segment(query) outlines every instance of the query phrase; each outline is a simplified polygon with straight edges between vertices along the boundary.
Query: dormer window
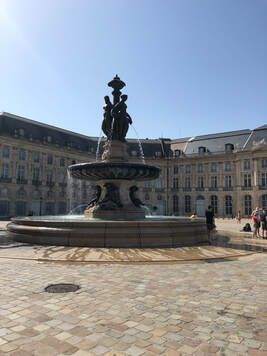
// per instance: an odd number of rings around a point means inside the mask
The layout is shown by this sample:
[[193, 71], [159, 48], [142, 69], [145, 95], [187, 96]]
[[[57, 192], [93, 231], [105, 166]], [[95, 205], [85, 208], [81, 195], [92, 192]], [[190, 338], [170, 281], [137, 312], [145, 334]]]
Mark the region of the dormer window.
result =
[[51, 136], [47, 136], [47, 142], [50, 143], [52, 142], [52, 137]]
[[161, 157], [162, 155], [160, 151], [156, 151], [155, 153], [155, 157]]
[[225, 144], [225, 152], [229, 152], [227, 153], [233, 152], [234, 148], [234, 145], [230, 143], [226, 143], [228, 144]]
[[181, 154], [181, 150], [177, 149], [173, 151], [175, 152], [173, 153], [175, 158], [180, 156]]
[[132, 150], [131, 153], [132, 156], [137, 156], [137, 152], [134, 150]]
[[20, 128], [19, 131], [19, 136], [23, 137], [24, 135], [24, 129]]
[[203, 154], [207, 152], [207, 151], [206, 147], [202, 146], [201, 145], [198, 149], [198, 153], [201, 154]]

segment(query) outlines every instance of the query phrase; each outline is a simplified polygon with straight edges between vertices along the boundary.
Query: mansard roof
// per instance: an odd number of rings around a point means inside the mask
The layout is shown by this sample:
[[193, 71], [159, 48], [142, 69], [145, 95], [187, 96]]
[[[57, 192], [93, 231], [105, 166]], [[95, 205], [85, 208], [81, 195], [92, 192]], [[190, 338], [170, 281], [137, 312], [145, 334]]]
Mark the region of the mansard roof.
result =
[[[60, 128], [30, 119], [5, 112], [1, 112], [0, 115], [0, 135], [3, 134], [17, 138], [22, 137], [36, 143], [49, 143], [68, 148], [81, 151], [95, 153], [97, 149], [99, 137], [88, 136]], [[163, 157], [171, 153], [170, 144], [170, 139], [143, 139], [140, 140], [145, 157], [152, 157], [159, 156], [158, 152], [160, 152], [160, 156]], [[138, 156], [140, 151], [140, 145], [138, 139], [127, 139], [128, 143], [128, 150], [131, 155], [131, 151], [136, 151]], [[101, 145], [100, 152], [105, 141], [104, 137], [101, 141]]]

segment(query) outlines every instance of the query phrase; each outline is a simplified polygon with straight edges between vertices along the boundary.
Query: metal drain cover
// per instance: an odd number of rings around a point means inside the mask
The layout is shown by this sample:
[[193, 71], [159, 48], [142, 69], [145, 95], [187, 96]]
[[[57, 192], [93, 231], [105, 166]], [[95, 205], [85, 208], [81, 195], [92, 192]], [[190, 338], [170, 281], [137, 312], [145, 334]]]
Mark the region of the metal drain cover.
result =
[[47, 286], [44, 290], [49, 293], [61, 293], [74, 292], [81, 288], [80, 287], [80, 286], [73, 284], [64, 283], [61, 283], [57, 284], [52, 284]]

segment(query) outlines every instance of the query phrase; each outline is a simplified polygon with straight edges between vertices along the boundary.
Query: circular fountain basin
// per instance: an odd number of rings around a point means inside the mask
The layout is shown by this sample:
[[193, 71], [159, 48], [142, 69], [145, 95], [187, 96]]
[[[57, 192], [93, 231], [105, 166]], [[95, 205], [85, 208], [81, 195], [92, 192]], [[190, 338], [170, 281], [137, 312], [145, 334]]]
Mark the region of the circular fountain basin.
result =
[[144, 164], [139, 163], [117, 162], [95, 162], [93, 163], [81, 163], [69, 166], [70, 173], [74, 178], [90, 180], [94, 181], [105, 180], [112, 180], [116, 179], [121, 180], [128, 180], [143, 181], [147, 180], [156, 179], [159, 177], [160, 169], [156, 167]]
[[16, 241], [34, 244], [41, 244], [71, 246], [82, 247], [102, 247], [125, 248], [140, 248], [163, 247], [168, 248], [180, 246], [190, 246], [207, 242], [207, 235], [205, 219], [201, 218], [197, 218], [193, 220], [187, 217], [148, 216], [144, 219], [131, 221], [107, 220], [88, 218], [81, 216], [67, 215], [63, 216], [20, 217], [13, 218], [7, 227], [8, 234]]

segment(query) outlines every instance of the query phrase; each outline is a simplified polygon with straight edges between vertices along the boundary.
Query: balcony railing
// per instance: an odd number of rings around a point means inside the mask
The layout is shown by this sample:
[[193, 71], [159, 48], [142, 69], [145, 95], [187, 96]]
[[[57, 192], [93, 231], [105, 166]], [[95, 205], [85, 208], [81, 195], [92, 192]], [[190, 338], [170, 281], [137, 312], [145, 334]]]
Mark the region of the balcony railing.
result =
[[177, 188], [172, 187], [174, 188], [171, 188], [171, 192], [178, 192], [179, 190], [178, 186]]
[[196, 187], [196, 191], [204, 191], [204, 187]]
[[152, 190], [152, 188], [150, 187], [144, 187], [143, 190], [143, 192], [151, 192]]
[[46, 184], [48, 186], [53, 187], [55, 184], [55, 182], [47, 181]]
[[185, 192], [188, 192], [192, 190], [191, 187], [185, 187], [187, 188], [183, 188], [184, 193]]
[[241, 190], [252, 190], [252, 186], [243, 186], [242, 185]]
[[28, 183], [27, 179], [21, 178], [17, 178], [17, 184], [27, 184]]
[[12, 178], [10, 177], [0, 177], [0, 181], [4, 183], [11, 183], [12, 182]]
[[164, 192], [165, 189], [163, 188], [157, 188], [156, 186], [155, 191], [156, 192]]
[[33, 179], [32, 181], [32, 185], [34, 185], [38, 186], [42, 185], [42, 181]]
[[259, 185], [259, 189], [262, 190], [267, 190], [267, 186], [265, 185]]
[[209, 191], [218, 191], [218, 187], [209, 187]]
[[223, 191], [233, 191], [233, 187], [223, 187]]

